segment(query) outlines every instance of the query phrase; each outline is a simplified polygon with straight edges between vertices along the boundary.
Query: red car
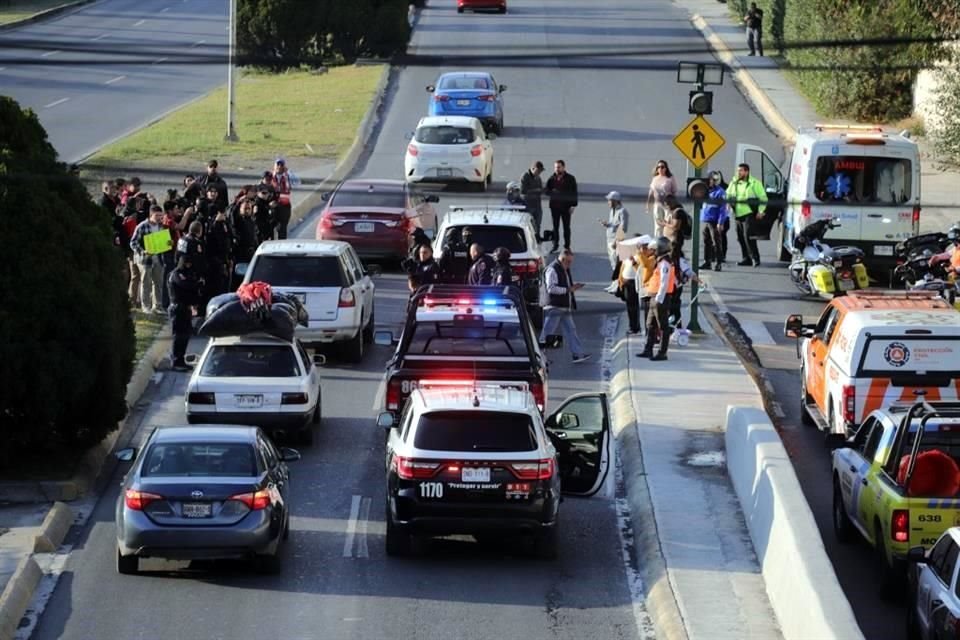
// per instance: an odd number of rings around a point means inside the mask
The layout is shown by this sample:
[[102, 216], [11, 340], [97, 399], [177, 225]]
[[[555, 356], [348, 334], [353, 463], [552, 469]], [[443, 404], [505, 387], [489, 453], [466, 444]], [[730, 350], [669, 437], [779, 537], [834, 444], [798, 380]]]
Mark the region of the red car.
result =
[[437, 230], [437, 215], [431, 203], [439, 202], [436, 195], [419, 193], [414, 187], [401, 180], [377, 180], [354, 179], [341, 182], [332, 192], [322, 194], [326, 203], [317, 226], [316, 236], [317, 240], [335, 240], [349, 242], [361, 258], [405, 258], [414, 242], [413, 231], [420, 227], [429, 238], [434, 238]]
[[497, 12], [505, 14], [507, 11], [507, 0], [457, 0], [457, 12], [462, 13], [466, 10], [478, 10], [482, 9], [489, 10], [496, 10]]

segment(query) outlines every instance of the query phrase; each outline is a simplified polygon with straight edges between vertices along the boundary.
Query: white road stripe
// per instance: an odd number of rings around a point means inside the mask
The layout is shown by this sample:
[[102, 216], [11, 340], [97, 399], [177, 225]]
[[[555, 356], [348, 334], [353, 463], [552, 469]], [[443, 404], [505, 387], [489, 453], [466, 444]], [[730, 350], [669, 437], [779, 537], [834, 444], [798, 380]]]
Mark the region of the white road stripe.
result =
[[192, 47], [196, 47], [201, 45], [205, 43], [207, 41], [205, 40], [200, 40], [190, 46]]
[[104, 83], [106, 85], [110, 85], [114, 83], [118, 82], [126, 78], [126, 76], [125, 75], [121, 75], [113, 78], [109, 80]]
[[49, 51], [42, 54], [41, 53], [41, 57], [46, 58], [61, 53], [61, 50], [52, 50], [54, 51]]
[[136, 27], [141, 25], [145, 23], [147, 21], [144, 19], [142, 19], [138, 21], [132, 26]]
[[153, 65], [159, 64], [168, 60], [168, 58], [166, 57], [162, 57], [152, 62], [151, 64], [155, 64]]
[[347, 558], [352, 557], [353, 553], [354, 540], [356, 532], [359, 513], [362, 497], [359, 495], [354, 495], [352, 499], [351, 510], [347, 526], [346, 535], [343, 551], [343, 557]]
[[104, 33], [94, 38], [93, 37], [93, 41], [98, 41], [107, 38], [109, 35], [109, 33]]
[[763, 322], [758, 320], [738, 320], [742, 329], [751, 340], [754, 345], [775, 345], [776, 343]]
[[367, 534], [370, 511], [371, 503], [371, 498], [365, 496], [362, 500], [359, 517], [359, 522], [357, 544], [357, 558], [369, 558], [367, 543]]
[[168, 7], [161, 9], [160, 13], [168, 12], [170, 9], [170, 7]]
[[6, 71], [6, 67], [0, 67], [0, 72], [4, 71], [5, 69]]
[[373, 403], [371, 409], [374, 413], [378, 413], [384, 405], [383, 403], [386, 383], [384, 379], [381, 379], [374, 397]]
[[71, 98], [63, 98], [58, 100], [57, 100], [46, 105], [42, 108], [51, 108], [66, 102]]

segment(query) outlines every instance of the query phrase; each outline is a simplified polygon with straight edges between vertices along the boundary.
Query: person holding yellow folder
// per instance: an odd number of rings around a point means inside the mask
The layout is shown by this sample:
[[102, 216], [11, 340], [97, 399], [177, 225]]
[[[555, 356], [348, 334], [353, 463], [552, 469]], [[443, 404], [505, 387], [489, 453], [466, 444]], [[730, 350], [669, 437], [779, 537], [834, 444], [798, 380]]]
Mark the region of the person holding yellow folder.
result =
[[157, 205], [152, 205], [147, 219], [137, 225], [130, 242], [131, 249], [134, 253], [134, 263], [140, 274], [141, 287], [140, 294], [141, 308], [144, 313], [166, 314], [162, 306], [162, 293], [164, 269], [162, 255], [174, 249], [169, 229], [162, 225], [163, 209]]

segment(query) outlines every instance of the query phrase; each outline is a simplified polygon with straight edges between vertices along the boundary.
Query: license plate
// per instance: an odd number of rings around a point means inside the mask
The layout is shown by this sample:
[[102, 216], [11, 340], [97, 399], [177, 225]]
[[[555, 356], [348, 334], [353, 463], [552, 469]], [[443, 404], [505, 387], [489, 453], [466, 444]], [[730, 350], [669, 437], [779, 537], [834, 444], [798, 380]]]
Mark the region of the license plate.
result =
[[893, 256], [893, 247], [888, 245], [882, 246], [874, 246], [874, 255], [887, 256]]
[[182, 513], [185, 518], [203, 518], [211, 516], [211, 505], [208, 503], [184, 503], [182, 506]]
[[359, 222], [354, 224], [354, 228], [355, 232], [362, 233], [373, 233], [375, 230], [375, 224], [368, 222]]
[[460, 99], [455, 103], [459, 106], [469, 106], [472, 102], [468, 99]]
[[463, 482], [480, 483], [490, 482], [491, 474], [490, 468], [486, 467], [475, 468], [465, 467], [462, 470], [462, 474], [461, 478]]
[[438, 177], [452, 177], [453, 174], [452, 169], [438, 169], [437, 171]]
[[241, 394], [235, 396], [236, 404], [237, 408], [258, 408], [262, 406], [263, 396], [260, 394]]
[[841, 279], [839, 282], [839, 287], [841, 291], [848, 291], [854, 289], [855, 285], [852, 279]]

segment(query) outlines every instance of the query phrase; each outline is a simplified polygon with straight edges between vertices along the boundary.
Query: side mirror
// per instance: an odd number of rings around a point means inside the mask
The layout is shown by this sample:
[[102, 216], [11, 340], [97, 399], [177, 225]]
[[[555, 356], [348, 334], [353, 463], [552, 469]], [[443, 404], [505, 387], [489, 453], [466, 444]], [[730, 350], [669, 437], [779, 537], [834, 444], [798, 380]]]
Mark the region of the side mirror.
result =
[[393, 414], [390, 412], [381, 412], [377, 417], [376, 422], [377, 426], [388, 431], [394, 427], [395, 420]]
[[137, 449], [133, 447], [118, 450], [115, 454], [115, 456], [119, 461], [124, 462], [130, 462], [136, 457]]
[[376, 277], [382, 274], [382, 269], [380, 265], [372, 264], [367, 266], [366, 273], [368, 275], [371, 277]]
[[246, 274], [248, 270], [249, 263], [236, 263], [234, 267], [234, 274], [242, 279]]
[[301, 460], [301, 455], [299, 451], [291, 448], [284, 447], [279, 449], [280, 460], [284, 462], [293, 462]]
[[561, 429], [574, 429], [580, 426], [579, 420], [577, 415], [572, 413], [560, 413], [557, 418], [557, 427]]
[[505, 92], [507, 90], [507, 86], [502, 84], [500, 86], [499, 84], [498, 91], [501, 93]]
[[375, 331], [374, 336], [374, 344], [381, 346], [392, 346], [394, 342], [392, 331], [388, 330], [381, 330], [379, 331]]
[[332, 192], [325, 192], [321, 194], [321, 199], [325, 202], [329, 200], [332, 195]]
[[427, 85], [426, 87], [426, 91], [430, 93], [432, 93], [435, 91], [436, 87], [433, 85]]
[[802, 315], [798, 314], [792, 314], [784, 321], [784, 335], [785, 337], [798, 339], [802, 337], [803, 323]]
[[921, 546], [917, 546], [909, 549], [906, 555], [906, 561], [918, 564], [927, 564], [927, 557], [925, 548]]
[[195, 353], [189, 353], [184, 356], [184, 360], [188, 365], [192, 366], [196, 366], [199, 361], [199, 355]]
[[323, 354], [313, 354], [313, 363], [318, 366], [323, 366], [326, 362], [326, 356]]
[[428, 203], [437, 203], [439, 202], [439, 198], [440, 197], [435, 194], [429, 194], [424, 196], [424, 201]]
[[541, 242], [549, 242], [553, 240], [554, 235], [552, 230], [542, 230], [541, 233]]

